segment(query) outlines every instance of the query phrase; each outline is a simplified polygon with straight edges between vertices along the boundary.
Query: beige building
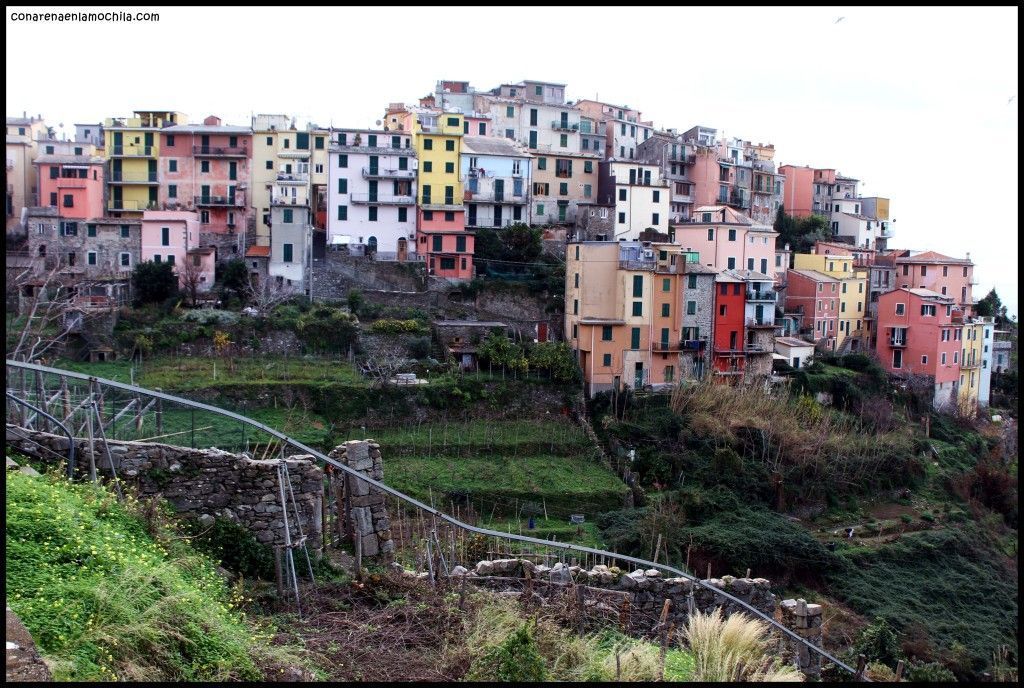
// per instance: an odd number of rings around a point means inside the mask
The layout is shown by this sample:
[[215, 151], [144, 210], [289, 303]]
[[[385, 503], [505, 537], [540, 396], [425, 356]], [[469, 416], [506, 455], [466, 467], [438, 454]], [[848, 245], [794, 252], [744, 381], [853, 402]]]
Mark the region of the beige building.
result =
[[561, 224], [571, 224], [575, 222], [581, 204], [586, 205], [595, 202], [598, 196], [600, 159], [599, 155], [578, 153], [574, 154], [564, 153], [553, 154], [535, 153], [532, 169], [532, 197], [530, 207], [530, 225]]
[[20, 117], [6, 117], [6, 176], [7, 190], [6, 213], [6, 227], [8, 232], [18, 231], [21, 226], [21, 215], [24, 208], [38, 205], [38, 187], [37, 172], [33, 163], [40, 151], [38, 140], [47, 138], [48, 130], [41, 116], [33, 117], [24, 116]]
[[800, 270], [813, 270], [840, 281], [837, 320], [836, 351], [845, 347], [853, 351], [865, 349], [870, 336], [871, 319], [867, 312], [868, 286], [868, 269], [855, 267], [855, 259], [854, 255], [814, 254], [806, 254], [796, 253], [794, 257], [794, 268]]
[[303, 130], [296, 128], [294, 119], [284, 115], [259, 114], [252, 119], [253, 141], [253, 155], [250, 198], [254, 211], [256, 245], [270, 246], [271, 207], [276, 185], [283, 182], [298, 195], [300, 186], [310, 206], [314, 226], [321, 230], [326, 228], [328, 169], [327, 171], [329, 131], [312, 125]]
[[669, 235], [670, 196], [668, 183], [663, 180], [661, 167], [657, 164], [630, 160], [611, 159], [600, 164], [600, 185], [599, 202], [615, 205], [613, 240], [624, 240], [635, 241], [644, 230], [653, 229], [663, 234]]

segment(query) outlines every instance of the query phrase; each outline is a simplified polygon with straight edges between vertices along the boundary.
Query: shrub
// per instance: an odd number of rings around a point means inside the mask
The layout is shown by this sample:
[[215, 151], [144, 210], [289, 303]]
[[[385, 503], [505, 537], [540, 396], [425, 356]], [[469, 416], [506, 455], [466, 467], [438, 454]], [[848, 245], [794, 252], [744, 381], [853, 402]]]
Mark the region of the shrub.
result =
[[906, 680], [913, 683], [935, 683], [956, 682], [956, 676], [949, 670], [936, 662], [916, 664], [910, 665], [906, 674]]
[[352, 289], [348, 292], [346, 301], [350, 312], [354, 315], [358, 314], [364, 302], [364, 298], [362, 292], [357, 289]]
[[764, 682], [798, 682], [803, 680], [802, 674], [792, 666], [784, 665], [770, 652], [771, 638], [768, 626], [762, 622], [737, 612], [723, 620], [721, 610], [716, 608], [712, 614], [698, 612], [690, 616], [684, 631], [684, 636], [694, 657], [695, 666], [691, 680], [701, 682], [734, 682], [741, 681]]
[[432, 347], [431, 341], [429, 337], [423, 336], [411, 340], [408, 345], [408, 351], [410, 356], [418, 360], [429, 357]]
[[272, 579], [274, 574], [273, 554], [269, 548], [258, 541], [251, 532], [234, 522], [224, 518], [216, 518], [212, 526], [204, 527], [196, 520], [184, 521], [184, 529], [193, 535], [192, 545], [201, 551], [215, 558], [226, 568], [250, 578]]
[[507, 637], [504, 641], [488, 650], [482, 657], [475, 662], [467, 676], [471, 680], [480, 680], [510, 682], [544, 681], [548, 677], [543, 657], [539, 653], [528, 623], [523, 626]]
[[178, 292], [178, 278], [174, 271], [173, 267], [170, 263], [146, 261], [137, 264], [132, 273], [132, 283], [136, 304], [141, 305], [151, 303], [163, 303], [177, 296]]
[[900, 660], [901, 650], [897, 634], [890, 624], [884, 617], [872, 623], [861, 632], [855, 641], [853, 646], [855, 651], [860, 654], [864, 654], [868, 659], [894, 666]]
[[216, 309], [199, 309], [187, 311], [182, 317], [183, 321], [194, 322], [203, 325], [213, 325], [228, 326], [237, 324], [239, 320], [239, 316], [236, 312]]
[[406, 320], [402, 320], [387, 318], [374, 321], [371, 326], [371, 330], [376, 333], [389, 334], [403, 334], [407, 333], [416, 334], [424, 334], [427, 330], [426, 326], [414, 319]]

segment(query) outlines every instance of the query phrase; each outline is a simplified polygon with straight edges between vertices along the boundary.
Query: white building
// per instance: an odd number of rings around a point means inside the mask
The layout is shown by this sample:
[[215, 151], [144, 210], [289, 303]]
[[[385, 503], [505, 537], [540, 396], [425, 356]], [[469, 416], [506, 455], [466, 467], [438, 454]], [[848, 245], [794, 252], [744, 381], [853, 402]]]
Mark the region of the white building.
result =
[[291, 287], [305, 294], [309, 293], [309, 279], [312, 260], [312, 221], [309, 202], [308, 174], [305, 178], [293, 178], [297, 175], [286, 175], [281, 173], [271, 189], [271, 238], [268, 274], [272, 285], [280, 289]]
[[460, 172], [464, 185], [464, 194], [467, 227], [501, 227], [528, 221], [529, 193], [532, 181], [532, 156], [512, 140], [494, 137], [464, 136], [461, 149]]
[[361, 252], [369, 252], [379, 260], [406, 260], [415, 258], [416, 215], [415, 211], [417, 160], [411, 132], [350, 129], [332, 130], [328, 164], [329, 170], [327, 224], [327, 242], [329, 249], [344, 247]]
[[620, 160], [614, 158], [600, 164], [599, 201], [615, 203], [614, 240], [637, 240], [641, 231], [650, 228], [668, 235], [670, 198], [668, 184], [662, 179], [660, 165], [633, 160]]
[[980, 407], [986, 407], [990, 404], [991, 384], [991, 376], [993, 367], [994, 353], [993, 341], [994, 333], [994, 322], [992, 318], [977, 318], [983, 323], [982, 362], [980, 373], [978, 403]]
[[784, 359], [790, 365], [795, 369], [799, 369], [808, 366], [812, 360], [814, 353], [814, 344], [794, 337], [775, 337], [775, 352]]

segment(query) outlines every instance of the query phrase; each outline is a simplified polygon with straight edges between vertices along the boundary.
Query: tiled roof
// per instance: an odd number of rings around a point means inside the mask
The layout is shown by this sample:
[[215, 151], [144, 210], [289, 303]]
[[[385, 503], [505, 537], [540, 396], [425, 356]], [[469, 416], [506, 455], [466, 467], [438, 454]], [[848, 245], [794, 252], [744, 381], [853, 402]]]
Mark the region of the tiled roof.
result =
[[813, 280], [824, 282], [840, 282], [841, 280], [832, 277], [823, 273], [814, 270], [800, 269], [789, 269], [788, 272], [795, 273]]
[[271, 246], [257, 246], [253, 245], [246, 252], [246, 257], [269, 257], [271, 253]]
[[896, 257], [896, 263], [947, 263], [967, 265], [973, 265], [972, 261], [965, 259], [954, 258], [932, 251], [924, 251], [926, 252], [908, 256]]

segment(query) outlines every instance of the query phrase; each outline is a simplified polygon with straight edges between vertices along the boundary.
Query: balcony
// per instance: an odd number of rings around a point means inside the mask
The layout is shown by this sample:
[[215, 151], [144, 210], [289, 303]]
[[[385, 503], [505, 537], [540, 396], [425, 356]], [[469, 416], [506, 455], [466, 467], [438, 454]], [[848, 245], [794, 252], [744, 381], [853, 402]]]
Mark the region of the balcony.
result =
[[777, 293], [772, 290], [768, 290], [764, 291], [746, 291], [746, 300], [749, 302], [770, 302], [774, 303], [777, 299]]
[[107, 204], [108, 210], [123, 211], [133, 211], [154, 210], [158, 207], [156, 202], [151, 202], [132, 200], [120, 200], [110, 199]]
[[681, 342], [683, 351], [695, 352], [699, 352], [706, 349], [707, 342], [703, 340], [682, 340]]
[[198, 145], [193, 147], [193, 155], [199, 157], [249, 157], [248, 147], [240, 146], [208, 146]]
[[723, 202], [728, 205], [737, 207], [742, 209], [746, 209], [750, 207], [750, 199], [738, 194], [731, 194], [728, 201], [722, 201], [720, 198], [720, 202]]
[[131, 145], [133, 146], [112, 146], [109, 153], [110, 157], [154, 157], [154, 148], [151, 146]]
[[196, 207], [243, 207], [245, 204], [244, 197], [240, 195], [228, 196], [223, 196], [207, 195], [205, 196], [194, 196], [194, 203]]
[[495, 191], [491, 189], [480, 191], [474, 191], [467, 189], [464, 192], [464, 202], [494, 203], [499, 203], [521, 205], [528, 202], [524, 191], [517, 194], [504, 191]]
[[891, 348], [906, 348], [906, 339], [899, 339], [890, 337], [888, 340], [888, 343]]
[[574, 132], [578, 131], [580, 126], [578, 122], [558, 121], [551, 121], [551, 127], [553, 130], [566, 131], [570, 131]]
[[977, 359], [973, 359], [965, 363], [961, 363], [961, 368], [966, 370], [967, 369], [973, 369], [980, 368], [981, 364], [981, 361]]
[[309, 207], [309, 199], [292, 197], [281, 195], [271, 197], [271, 205], [277, 205]]
[[276, 180], [278, 183], [285, 184], [306, 184], [309, 180], [309, 173], [278, 173]]
[[681, 153], [677, 153], [674, 157], [670, 152], [667, 159], [672, 162], [687, 164], [694, 164], [696, 160], [696, 155], [686, 155]]
[[652, 343], [652, 350], [656, 352], [671, 352], [682, 351], [684, 347], [681, 340], [671, 341], [663, 341], [656, 341]]
[[410, 180], [416, 178], [416, 171], [390, 168], [362, 167], [362, 176], [367, 179], [384, 178], [388, 178]]
[[436, 211], [444, 211], [448, 212], [453, 211], [460, 211], [464, 210], [464, 206], [461, 204], [455, 204], [453, 198], [447, 198], [442, 202], [433, 202], [428, 198], [426, 198], [421, 201], [421, 206], [423, 210]]
[[746, 319], [746, 328], [763, 329], [773, 329], [777, 327], [774, 320], [762, 319]]
[[354, 193], [350, 195], [353, 204], [390, 205], [414, 205], [416, 198], [412, 195], [390, 195], [363, 193]]
[[61, 177], [57, 179], [57, 188], [62, 189], [83, 189], [87, 188], [88, 179], [80, 178]]
[[640, 271], [653, 271], [657, 267], [657, 263], [653, 258], [649, 260], [619, 260], [619, 269], [623, 270]]
[[122, 172], [111, 172], [107, 181], [112, 184], [135, 184], [158, 185], [157, 173], [153, 172], [146, 174], [129, 174]]
[[746, 353], [773, 353], [773, 351], [759, 344], [747, 343], [744, 348]]

